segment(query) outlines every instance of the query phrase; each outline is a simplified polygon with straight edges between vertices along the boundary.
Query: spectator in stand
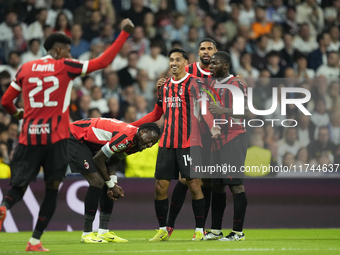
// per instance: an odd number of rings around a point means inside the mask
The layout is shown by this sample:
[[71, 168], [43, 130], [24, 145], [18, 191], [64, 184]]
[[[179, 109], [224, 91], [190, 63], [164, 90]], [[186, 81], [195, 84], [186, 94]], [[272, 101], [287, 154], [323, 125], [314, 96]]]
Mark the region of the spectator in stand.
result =
[[82, 119], [81, 118], [79, 103], [79, 100], [77, 92], [75, 88], [72, 88], [71, 95], [69, 111], [70, 111], [70, 122], [78, 120]]
[[302, 52], [303, 54], [307, 55], [313, 51], [313, 50], [317, 49], [318, 45], [315, 39], [315, 37], [310, 34], [310, 30], [308, 24], [305, 23], [301, 25], [299, 31], [299, 35], [294, 37], [293, 47], [298, 50]]
[[79, 58], [79, 56], [88, 51], [89, 51], [90, 47], [90, 43], [83, 39], [82, 38], [82, 33], [83, 35], [82, 27], [78, 24], [74, 24], [71, 29], [71, 36], [72, 40], [71, 49], [71, 53], [72, 57], [77, 58]]
[[114, 30], [111, 24], [104, 24], [102, 28], [101, 27], [100, 35], [100, 39], [103, 41], [104, 45], [111, 45], [114, 41], [115, 40], [114, 35]]
[[340, 53], [332, 51], [334, 52], [329, 52], [327, 58], [327, 65], [322, 65], [318, 68], [316, 72], [316, 76], [318, 77], [322, 76], [328, 78], [338, 78], [340, 77], [339, 60], [339, 54]]
[[295, 158], [295, 164], [298, 166], [302, 166], [303, 171], [307, 171], [306, 170], [308, 166], [306, 165], [309, 163], [308, 158], [308, 151], [306, 147], [301, 147], [303, 148], [300, 148]]
[[307, 147], [310, 142], [314, 141], [314, 136], [315, 126], [314, 124], [310, 122], [310, 117], [307, 115], [302, 114], [304, 113], [300, 113], [298, 116], [298, 126], [297, 124], [298, 139], [301, 145], [305, 147]]
[[38, 10], [37, 9], [36, 20], [36, 21], [29, 25], [28, 28], [28, 35], [27, 33], [28, 38], [26, 39], [38, 38], [42, 41], [44, 37], [43, 28], [46, 22], [47, 14], [47, 9], [42, 8]]
[[279, 64], [280, 62], [280, 53], [277, 51], [270, 51], [266, 56], [267, 60], [267, 64], [266, 68], [271, 74], [271, 78], [282, 78], [284, 73], [284, 71], [282, 67], [281, 68]]
[[183, 14], [178, 13], [174, 15], [174, 22], [171, 24], [165, 27], [164, 30], [163, 36], [165, 40], [172, 41], [177, 40], [183, 42], [187, 41], [188, 34], [189, 28], [186, 24], [185, 26], [185, 18], [183, 15]]
[[142, 26], [137, 26], [132, 34], [132, 35], [127, 41], [131, 50], [134, 51], [138, 52], [138, 56], [141, 56], [145, 54], [149, 54], [150, 52], [150, 42], [149, 40], [145, 38], [144, 31]]
[[250, 35], [250, 30], [252, 29], [244, 25], [240, 25], [238, 29], [237, 34], [238, 35], [242, 36], [246, 41], [246, 48], [245, 46], [246, 51], [252, 54], [254, 51], [255, 46], [253, 41], [251, 40]]
[[299, 52], [298, 50], [293, 47], [293, 37], [291, 34], [287, 33], [283, 35], [284, 45], [285, 45], [284, 47], [280, 52], [280, 57], [281, 59], [280, 64], [284, 67], [293, 67], [295, 62], [295, 57]]
[[137, 65], [138, 61], [138, 53], [135, 51], [131, 51], [128, 56], [128, 66], [118, 71], [118, 75], [120, 83], [123, 89], [127, 86], [130, 85], [132, 85], [136, 80], [136, 78], [138, 71]]
[[91, 108], [89, 111], [89, 118], [101, 118], [102, 116], [102, 115], [99, 109], [97, 108]]
[[[202, 26], [202, 21], [206, 14], [205, 10], [204, 10], [200, 7], [199, 2], [198, 0], [188, 0], [187, 3], [188, 3], [188, 7], [186, 12], [185, 13], [185, 23], [188, 27], [193, 26], [197, 27], [197, 28]], [[216, 16], [215, 19], [217, 18]]]
[[10, 8], [6, 10], [6, 12], [5, 21], [0, 24], [0, 35], [1, 41], [8, 41], [13, 39], [14, 33], [13, 29], [15, 25], [19, 24], [21, 28], [23, 37], [25, 39], [27, 39], [27, 26], [25, 23], [21, 22], [18, 20], [18, 16], [16, 11], [14, 8]]
[[125, 107], [124, 114], [121, 120], [126, 123], [131, 123], [137, 120], [136, 118], [137, 114], [137, 110], [135, 106], [133, 105], [129, 105]]
[[148, 108], [147, 110], [147, 105], [148, 105], [144, 97], [140, 95], [141, 96], [136, 96], [135, 104], [136, 106], [137, 112], [136, 116], [136, 120], [137, 120], [143, 117], [149, 113]]
[[111, 66], [113, 71], [118, 71], [128, 66], [128, 56], [130, 51], [130, 45], [126, 42], [121, 49], [119, 53], [118, 53]]
[[90, 23], [83, 26], [83, 36], [82, 38], [88, 41], [92, 41], [91, 40], [100, 36], [100, 31], [103, 26], [102, 20], [102, 16], [99, 10], [94, 10], [91, 15], [90, 22]]
[[156, 26], [162, 29], [163, 28], [171, 24], [172, 17], [171, 15], [172, 9], [171, 2], [167, 0], [160, 0], [158, 13], [157, 11], [155, 18], [155, 22]]
[[196, 53], [198, 52], [199, 44], [200, 41], [202, 39], [200, 38], [199, 37], [198, 31], [196, 27], [192, 26], [193, 27], [190, 27], [188, 35], [188, 40], [184, 42], [183, 43], [183, 49], [184, 49], [189, 53]]
[[327, 151], [331, 153], [335, 153], [336, 146], [330, 139], [329, 130], [327, 126], [323, 126], [319, 128], [317, 139], [316, 141], [310, 143], [307, 148], [308, 150], [309, 160], [318, 160], [318, 159], [323, 151]]
[[89, 60], [93, 59], [97, 57], [102, 53], [104, 49], [104, 45], [103, 43], [99, 37], [98, 37], [91, 40], [90, 47], [90, 51], [88, 51], [84, 53], [79, 56], [79, 60]]
[[[5, 71], [0, 72], [0, 102], [3, 95], [9, 86], [12, 80], [11, 79], [10, 73], [9, 72], [5, 70]], [[0, 122], [1, 124], [1, 120]]]
[[339, 145], [340, 143], [340, 113], [339, 111], [331, 114], [331, 120], [329, 124], [330, 139], [335, 145]]
[[297, 35], [299, 31], [299, 25], [296, 19], [296, 10], [294, 6], [289, 6], [286, 13], [286, 18], [284, 23], [282, 24], [284, 32], [287, 33], [294, 35]]
[[111, 71], [107, 74], [106, 75], [106, 81], [104, 86], [102, 86], [102, 92], [105, 98], [108, 99], [113, 97], [118, 98], [121, 91], [120, 87], [119, 80], [117, 73], [113, 71]]
[[90, 22], [93, 10], [94, 0], [85, 0], [83, 5], [77, 8], [74, 13], [74, 24], [78, 24], [82, 26], [82, 27], [89, 24]]
[[315, 0], [304, 0], [306, 1], [298, 5], [296, 9], [297, 11], [297, 20], [298, 24], [305, 23], [309, 26], [310, 34], [315, 37], [319, 33], [324, 29], [324, 15], [322, 10], [318, 5]]
[[55, 26], [58, 14], [63, 13], [66, 15], [69, 22], [72, 23], [73, 19], [73, 15], [71, 11], [65, 8], [63, 8], [65, 1], [63, 0], [53, 0], [51, 8], [48, 10], [47, 15], [46, 24], [50, 25], [51, 27]]
[[9, 154], [13, 153], [12, 152], [18, 144], [19, 142], [19, 133], [18, 124], [13, 122], [8, 125], [8, 139], [7, 143]]
[[238, 28], [239, 28], [241, 23], [240, 22], [239, 18], [240, 16], [240, 10], [239, 6], [235, 5], [234, 5], [230, 14], [230, 18], [224, 23], [227, 33], [227, 38], [229, 42], [233, 40], [237, 34], [238, 32]]
[[209, 14], [205, 16], [203, 20], [203, 27], [204, 33], [206, 36], [207, 37], [213, 38], [214, 36], [213, 28], [216, 23], [214, 19], [215, 18], [210, 15], [212, 14]]
[[296, 66], [295, 70], [296, 74], [296, 78], [297, 77], [299, 82], [303, 82], [304, 80], [313, 79], [315, 76], [315, 71], [312, 69], [308, 69], [307, 66], [307, 58], [305, 55], [301, 54], [297, 54], [297, 55], [295, 58]]
[[103, 95], [102, 96], [101, 88], [97, 86], [93, 86], [91, 91], [92, 99], [90, 104], [90, 108], [98, 108], [101, 114], [103, 114], [109, 111], [108, 105], [107, 104], [107, 100], [102, 97]]
[[[248, 78], [249, 78], [253, 81], [252, 82], [256, 81], [260, 74], [260, 72], [255, 68], [251, 66], [252, 58], [251, 54], [245, 51], [241, 53], [240, 60], [240, 66], [238, 70], [236, 70], [236, 74], [237, 74], [247, 79]], [[250, 86], [249, 84], [249, 80], [247, 80], [248, 86]]]
[[149, 79], [155, 81], [159, 79], [160, 74], [165, 72], [168, 68], [168, 58], [160, 54], [161, 52], [161, 46], [159, 42], [157, 41], [153, 41], [150, 46], [150, 54], [146, 54], [140, 57], [137, 66], [138, 69], [142, 69], [146, 71], [147, 71]]
[[255, 10], [253, 0], [243, 0], [242, 3], [243, 7], [240, 12], [239, 20], [240, 24], [247, 25], [249, 28], [255, 21]]
[[267, 17], [269, 22], [282, 24], [285, 21], [286, 17], [287, 7], [283, 5], [283, 1], [281, 0], [272, 0], [272, 3], [270, 7], [268, 8], [267, 9]]
[[258, 69], [259, 70], [261, 70], [266, 67], [267, 63], [266, 55], [268, 51], [268, 37], [267, 35], [263, 35], [256, 39], [256, 46], [257, 44], [255, 51], [252, 55], [252, 66]]
[[285, 135], [281, 145], [279, 145], [278, 152], [278, 165], [279, 165], [283, 164], [283, 158], [286, 153], [291, 153], [294, 158], [301, 147], [302, 147], [298, 140], [297, 133], [297, 131], [295, 127], [287, 127], [289, 128], [285, 128]]
[[214, 35], [213, 38], [216, 42], [217, 46], [215, 47], [217, 48], [221, 51], [223, 51], [227, 50], [227, 32], [225, 27], [223, 23], [215, 23], [215, 24], [213, 27], [213, 31]]
[[222, 0], [215, 0], [213, 8], [214, 7], [211, 12], [214, 17], [215, 17], [215, 21], [218, 23], [222, 23], [226, 22], [229, 18], [229, 16], [227, 10], [226, 1]]
[[[33, 23], [36, 19], [36, 14], [40, 11], [35, 7], [36, 1], [37, 0], [28, 0], [24, 1], [20, 0], [15, 0], [14, 6], [17, 14], [18, 14], [18, 19], [22, 22], [24, 22], [29, 25]], [[30, 38], [25, 38], [28, 39]]]
[[140, 25], [143, 24], [144, 16], [145, 18], [146, 13], [151, 12], [152, 12], [150, 8], [144, 6], [143, 0], [131, 0], [131, 8], [127, 11], [125, 11], [120, 15], [124, 18], [129, 18], [133, 23], [137, 25], [140, 24]]
[[339, 111], [340, 113], [340, 85], [339, 81], [332, 81], [329, 86], [329, 90], [328, 101], [332, 103], [331, 104], [330, 112], [334, 113]]
[[[231, 68], [233, 73], [235, 73], [239, 70], [240, 66], [240, 61], [241, 53], [245, 51], [245, 40], [242, 36], [238, 36], [236, 37], [235, 37], [231, 45], [231, 47], [229, 50], [229, 52], [231, 60]], [[220, 49], [219, 47], [216, 48]]]
[[68, 36], [71, 37], [71, 27], [70, 22], [67, 16], [62, 12], [60, 12], [57, 17], [53, 32], [59, 32], [63, 33]]
[[268, 44], [268, 48], [271, 50], [277, 51], [281, 51], [285, 46], [284, 42], [282, 38], [282, 27], [279, 25], [275, 25], [272, 27], [271, 34], [271, 39], [269, 39]]
[[23, 54], [21, 56], [21, 64], [23, 64], [27, 62], [41, 58], [43, 55], [41, 49], [40, 40], [36, 38], [35, 39], [31, 39], [29, 42], [29, 50]]
[[262, 6], [257, 6], [256, 9], [256, 22], [252, 24], [252, 36], [250, 36], [254, 39], [256, 39], [262, 35], [269, 34], [271, 31], [273, 24], [272, 22], [268, 22], [267, 20], [266, 13], [266, 7]]
[[255, 108], [256, 109], [260, 110], [264, 110], [265, 108], [265, 103], [267, 99], [272, 97], [272, 88], [270, 84], [270, 73], [268, 70], [264, 69], [260, 72], [259, 78], [253, 90], [253, 104]]
[[88, 118], [89, 118], [89, 112], [90, 108], [91, 98], [89, 95], [83, 95], [80, 97], [79, 104], [79, 113], [81, 117], [81, 119]]
[[150, 40], [155, 38], [157, 34], [157, 29], [155, 26], [155, 17], [153, 13], [151, 12], [149, 12], [145, 14], [143, 22], [143, 26], [145, 37]]
[[4, 41], [4, 55], [7, 56], [12, 51], [16, 51], [20, 53], [20, 54], [25, 52], [27, 49], [27, 42], [24, 37], [21, 25], [19, 24], [21, 23], [18, 23], [13, 26], [13, 36], [11, 39]]
[[123, 109], [124, 109], [129, 105], [134, 105], [135, 103], [135, 98], [136, 96], [135, 91], [133, 86], [129, 85], [130, 86], [125, 87], [122, 92], [121, 95], [120, 100], [120, 104], [122, 108]]
[[108, 118], [114, 118], [119, 120], [120, 119], [121, 119], [120, 107], [118, 99], [116, 97], [112, 97], [107, 100], [109, 110], [108, 112], [103, 114], [103, 117]]
[[[339, 27], [335, 25], [334, 25], [330, 27], [329, 31], [330, 37], [331, 39], [330, 44], [327, 49], [327, 51], [339, 51], [340, 47], [340, 38]], [[340, 1], [339, 2], [340, 4]]]
[[316, 100], [315, 109], [312, 113], [311, 117], [311, 121], [315, 126], [315, 132], [314, 136], [316, 140], [320, 127], [321, 128], [322, 126], [326, 126], [329, 124], [330, 120], [328, 113], [327, 114], [325, 99], [321, 98], [319, 98]]
[[321, 65], [326, 64], [327, 64], [327, 48], [329, 47], [330, 43], [330, 35], [327, 33], [322, 33], [317, 36], [318, 46], [319, 46], [318, 49], [315, 50], [310, 53], [308, 57], [308, 68], [310, 68], [314, 70], [315, 72]]
[[8, 58], [8, 65], [0, 65], [0, 72], [4, 71], [5, 70], [9, 72], [11, 76], [11, 80], [13, 80], [16, 74], [19, 69], [20, 65], [20, 54], [17, 52], [13, 51], [9, 53]]
[[101, 0], [95, 2], [98, 4], [98, 8], [100, 11], [104, 19], [104, 23], [109, 25], [112, 26], [116, 23], [116, 15], [112, 0]]
[[93, 87], [94, 87], [94, 80], [90, 75], [86, 75], [80, 79], [82, 79], [82, 85], [78, 91], [78, 95], [80, 96], [85, 95], [90, 95]]
[[152, 108], [154, 104], [154, 97], [153, 92], [155, 88], [155, 83], [150, 81], [148, 77], [148, 74], [146, 70], [139, 70], [136, 79], [136, 81], [133, 85], [135, 91], [137, 95], [141, 95], [142, 96], [147, 100], [149, 108], [151, 107]]

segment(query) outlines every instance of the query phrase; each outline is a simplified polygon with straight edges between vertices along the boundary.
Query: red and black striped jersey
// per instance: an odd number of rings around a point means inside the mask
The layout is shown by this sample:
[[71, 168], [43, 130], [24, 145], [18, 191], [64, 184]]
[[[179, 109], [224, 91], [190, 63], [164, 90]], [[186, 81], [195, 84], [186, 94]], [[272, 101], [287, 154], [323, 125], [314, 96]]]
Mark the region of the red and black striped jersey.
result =
[[[220, 147], [224, 145], [240, 134], [247, 132], [243, 124], [244, 118], [238, 119], [233, 117], [225, 115], [214, 115], [214, 119], [224, 119], [228, 121], [227, 124], [220, 125], [221, 129], [221, 135], [216, 139], [212, 139], [212, 151], [220, 150]], [[213, 86], [220, 98], [222, 103], [222, 107], [227, 108], [232, 108], [233, 100], [232, 92], [228, 89], [220, 88], [215, 88], [216, 83], [214, 83]], [[237, 87], [241, 90], [244, 95], [244, 99], [247, 100], [247, 90], [245, 85], [240, 82], [235, 80], [233, 75], [230, 75], [218, 83], [223, 84], [229, 84]], [[216, 102], [219, 102], [217, 95], [214, 94], [214, 99], [215, 97]]]
[[187, 148], [193, 146], [201, 146], [201, 138], [200, 136], [198, 119], [199, 113], [199, 105], [198, 101], [200, 97], [201, 89], [203, 82], [201, 79], [187, 73], [181, 80], [176, 81], [172, 78], [168, 80], [160, 90], [157, 105], [163, 109], [165, 122], [164, 125], [163, 134], [160, 140], [159, 146], [169, 148]]
[[70, 123], [70, 131], [74, 138], [83, 143], [93, 152], [97, 152], [101, 149], [106, 156], [110, 157], [114, 154], [121, 153], [125, 153], [128, 155], [136, 152], [140, 150], [135, 146], [134, 138], [137, 132], [138, 132], [138, 128], [122, 121], [116, 119], [110, 118], [87, 118], [89, 119], [84, 119]]
[[20, 92], [22, 91], [22, 95], [24, 104], [24, 113], [22, 129], [19, 140], [19, 143], [26, 145], [43, 145], [56, 143], [60, 140], [69, 138], [69, 108], [71, 91], [74, 77], [87, 73], [88, 61], [80, 61], [72, 59], [62, 59], [58, 60], [54, 59], [49, 55], [40, 59], [23, 64], [17, 73], [15, 79], [11, 82], [11, 87]]
[[211, 76], [211, 75], [210, 71], [202, 69], [200, 66], [200, 62], [196, 62], [191, 64], [190, 64], [185, 67], [186, 72], [190, 74], [192, 74], [197, 77], [204, 78], [210, 78]]

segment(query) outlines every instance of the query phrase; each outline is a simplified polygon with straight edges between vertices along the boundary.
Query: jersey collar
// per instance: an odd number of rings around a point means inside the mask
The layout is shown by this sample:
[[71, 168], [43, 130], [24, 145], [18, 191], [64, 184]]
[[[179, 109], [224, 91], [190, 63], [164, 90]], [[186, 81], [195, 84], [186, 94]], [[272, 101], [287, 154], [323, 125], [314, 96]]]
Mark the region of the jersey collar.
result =
[[211, 75], [211, 73], [206, 71], [201, 68], [199, 62], [196, 62], [196, 64], [197, 68], [201, 71], [200, 72], [206, 75]]
[[187, 72], [186, 75], [181, 79], [177, 81], [173, 80], [173, 77], [171, 78], [171, 82], [175, 84], [178, 84], [182, 82], [186, 79], [187, 79], [187, 78], [189, 75]]
[[233, 77], [233, 75], [231, 74], [225, 78], [219, 82], [219, 83], [223, 84], [221, 83], [226, 83], [229, 79]]
[[54, 58], [50, 55], [47, 55], [41, 58], [42, 59], [52, 59]]

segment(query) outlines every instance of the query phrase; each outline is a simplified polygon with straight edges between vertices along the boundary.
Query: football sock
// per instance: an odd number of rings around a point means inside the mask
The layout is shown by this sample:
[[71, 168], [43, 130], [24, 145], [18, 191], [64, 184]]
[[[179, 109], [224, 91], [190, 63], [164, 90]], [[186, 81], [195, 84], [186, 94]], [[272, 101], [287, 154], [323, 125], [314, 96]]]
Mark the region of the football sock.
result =
[[45, 196], [40, 208], [38, 220], [35, 229], [34, 229], [32, 237], [37, 239], [40, 240], [40, 238], [48, 224], [54, 213], [56, 208], [57, 202], [58, 191], [59, 190], [46, 188], [45, 192]]
[[188, 188], [188, 186], [178, 181], [173, 191], [173, 192], [171, 200], [169, 215], [167, 226], [170, 227], [174, 228], [175, 221], [184, 203], [186, 196]]
[[202, 233], [202, 235], [204, 231], [203, 228], [197, 228], [196, 227], [195, 232], [199, 232], [198, 231]]
[[85, 203], [84, 201], [85, 206], [84, 225], [84, 232], [92, 232], [92, 224], [98, 207], [98, 203], [101, 195], [102, 193], [102, 188], [94, 187], [95, 186], [90, 186], [87, 191], [85, 198]]
[[36, 245], [40, 243], [40, 240], [32, 237], [29, 239], [29, 243], [32, 245]]
[[109, 229], [108, 225], [109, 225], [110, 218], [114, 204], [114, 201], [110, 199], [107, 195], [107, 192], [108, 188], [105, 184], [102, 190], [102, 194], [100, 198], [100, 219], [99, 228], [102, 229]]
[[192, 206], [195, 218], [196, 226], [196, 228], [202, 228], [203, 230], [204, 218], [205, 200], [203, 197], [202, 199], [194, 200], [192, 200]]
[[12, 187], [6, 194], [4, 197], [2, 202], [1, 205], [7, 207], [5, 208], [9, 209], [14, 205], [21, 200], [25, 192], [25, 191], [22, 190], [22, 188], [16, 187]]
[[212, 188], [208, 187], [201, 186], [202, 191], [205, 199], [205, 210], [204, 221], [204, 225], [202, 226], [205, 226], [205, 221], [206, 223], [207, 216], [209, 212], [210, 205], [211, 199], [211, 189]]
[[222, 229], [222, 222], [224, 213], [226, 206], [226, 194], [225, 192], [223, 193], [212, 193], [212, 221], [211, 228], [214, 229]]
[[233, 195], [234, 203], [234, 211], [233, 226], [233, 230], [238, 232], [242, 232], [243, 228], [244, 221], [247, 204], [247, 198], [245, 192], [241, 192], [243, 193], [240, 193]]
[[168, 210], [168, 198], [167, 198], [163, 200], [155, 200], [154, 202], [157, 219], [159, 223], [159, 227], [166, 227], [166, 222]]

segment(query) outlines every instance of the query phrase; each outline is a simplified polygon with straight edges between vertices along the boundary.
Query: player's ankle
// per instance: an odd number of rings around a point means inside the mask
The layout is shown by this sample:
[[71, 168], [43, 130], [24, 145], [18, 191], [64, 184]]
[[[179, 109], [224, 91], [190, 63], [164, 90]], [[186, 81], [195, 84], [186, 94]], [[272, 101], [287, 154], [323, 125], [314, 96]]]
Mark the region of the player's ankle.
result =
[[40, 243], [40, 240], [32, 237], [29, 239], [29, 243], [32, 245], [36, 245]]

